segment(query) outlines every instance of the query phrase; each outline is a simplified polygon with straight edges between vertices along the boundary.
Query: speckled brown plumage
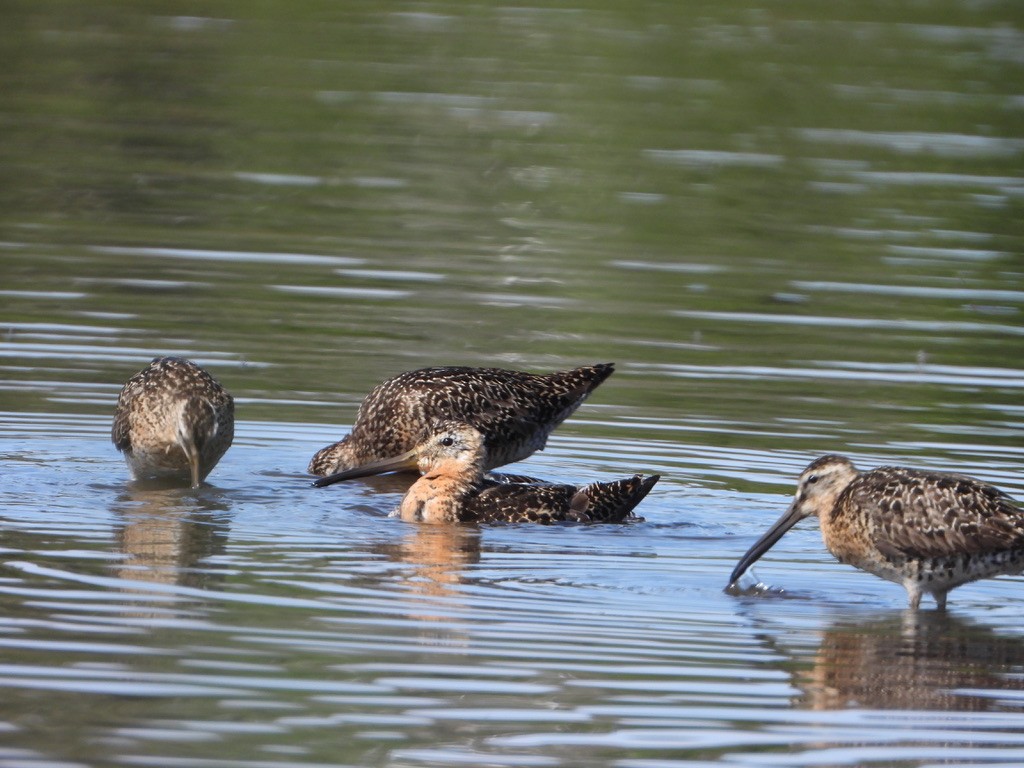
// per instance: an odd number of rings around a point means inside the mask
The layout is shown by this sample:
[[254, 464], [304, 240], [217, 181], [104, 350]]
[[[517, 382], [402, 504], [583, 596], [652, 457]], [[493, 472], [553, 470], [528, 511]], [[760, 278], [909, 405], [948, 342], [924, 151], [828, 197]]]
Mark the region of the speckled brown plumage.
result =
[[210, 374], [191, 361], [175, 357], [154, 358], [148, 366], [128, 380], [119, 395], [112, 431], [112, 443], [123, 453], [133, 477], [137, 479], [181, 476], [197, 487], [214, 467], [232, 443], [234, 430], [234, 403], [232, 398]]
[[414, 450], [422, 475], [403, 498], [398, 512], [402, 519], [413, 522], [449, 523], [462, 522], [526, 522], [549, 523], [559, 522], [602, 523], [620, 522], [633, 518], [632, 510], [647, 494], [659, 478], [655, 476], [644, 478], [639, 476], [607, 482], [597, 482], [584, 486], [557, 484], [524, 484], [492, 481], [484, 477], [483, 464], [484, 449], [482, 433], [470, 425], [452, 422], [438, 424], [436, 432]]
[[[376, 386], [362, 402], [350, 434], [340, 441], [318, 451], [309, 463], [308, 472], [323, 476], [359, 467], [409, 451], [427, 439], [438, 422], [453, 419], [474, 426], [483, 433], [485, 446], [484, 468], [488, 469], [520, 460], [543, 448], [550, 433], [582, 403], [614, 370], [613, 364], [600, 364], [546, 374], [535, 374], [494, 368], [436, 367], [402, 373]], [[405, 468], [414, 469], [414, 462]]]
[[932, 594], [940, 610], [945, 607], [947, 591], [970, 581], [1024, 571], [1024, 511], [1009, 496], [994, 487], [965, 476], [888, 466], [860, 473], [844, 456], [828, 455], [813, 461], [800, 476], [796, 497], [787, 511], [741, 559], [729, 579], [732, 584], [797, 522], [810, 515], [818, 516], [825, 546], [841, 561], [906, 587], [911, 608], [918, 608], [923, 594]]

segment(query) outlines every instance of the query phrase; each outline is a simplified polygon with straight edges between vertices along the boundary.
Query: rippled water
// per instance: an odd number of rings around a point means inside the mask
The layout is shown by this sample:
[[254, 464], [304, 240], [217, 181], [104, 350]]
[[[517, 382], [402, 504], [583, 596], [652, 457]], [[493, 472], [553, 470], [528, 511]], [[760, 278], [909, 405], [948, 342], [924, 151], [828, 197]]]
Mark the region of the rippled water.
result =
[[[796, 474], [816, 455], [841, 450], [863, 467], [895, 462], [970, 473], [1024, 497], [1022, 122], [1022, 17], [1014, 4], [920, 4], [909, 7], [598, 3], [568, 8], [394, 3], [150, 5], [45, 1], [6, 9], [0, 132], [0, 766], [605, 766], [634, 767], [1024, 764], [1024, 637], [1018, 620], [1021, 578], [999, 578], [954, 590], [947, 615], [906, 612], [904, 590], [834, 562], [811, 524], [792, 531], [755, 568], [766, 589], [739, 597], [722, 591], [735, 561], [788, 503]], [[303, 472], [311, 453], [345, 433], [363, 393], [394, 372], [432, 364], [498, 365], [539, 371], [614, 360], [618, 370], [540, 452], [513, 470], [576, 483], [636, 472], [663, 474], [634, 525], [427, 529], [389, 518], [409, 480], [390, 476], [314, 490]], [[156, 354], [183, 353], [209, 368], [237, 398], [235, 445], [200, 490], [132, 483], [108, 436], [121, 383]]]

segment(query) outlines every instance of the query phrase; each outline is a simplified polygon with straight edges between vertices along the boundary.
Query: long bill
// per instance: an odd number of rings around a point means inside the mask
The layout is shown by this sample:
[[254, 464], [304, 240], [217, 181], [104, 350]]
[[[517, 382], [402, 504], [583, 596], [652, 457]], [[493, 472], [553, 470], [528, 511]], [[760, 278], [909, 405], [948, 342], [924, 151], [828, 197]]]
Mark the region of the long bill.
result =
[[315, 487], [325, 487], [338, 482], [390, 472], [418, 469], [417, 464], [418, 455], [416, 451], [409, 451], [393, 457], [377, 460], [339, 472], [319, 478], [311, 484]]
[[731, 574], [729, 584], [733, 584], [782, 537], [792, 527], [806, 516], [800, 509], [798, 504], [795, 500], [788, 509], [751, 547], [740, 559]]
[[188, 461], [191, 485], [192, 488], [199, 488], [202, 481], [201, 474], [199, 450], [195, 442], [190, 435], [183, 436], [179, 435], [177, 439]]

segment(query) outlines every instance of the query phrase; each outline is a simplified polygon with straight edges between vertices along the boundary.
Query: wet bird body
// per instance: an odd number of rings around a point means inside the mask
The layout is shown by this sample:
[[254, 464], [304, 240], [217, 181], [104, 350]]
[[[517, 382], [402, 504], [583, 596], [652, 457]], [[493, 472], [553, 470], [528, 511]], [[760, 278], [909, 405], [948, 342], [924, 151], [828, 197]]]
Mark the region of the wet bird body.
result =
[[232, 443], [234, 431], [234, 400], [211, 375], [190, 360], [174, 357], [157, 358], [127, 381], [119, 395], [111, 436], [115, 447], [122, 452], [134, 479], [174, 477], [187, 478], [193, 487], [198, 486], [214, 467]]
[[594, 523], [619, 523], [636, 517], [631, 512], [657, 480], [657, 475], [646, 478], [637, 476], [581, 486], [565, 484], [529, 484], [498, 482], [486, 479], [470, 485], [446, 483], [444, 477], [432, 474], [420, 480], [407, 494], [400, 509], [400, 516], [407, 521], [438, 522], [500, 522], [511, 523], [534, 522], [547, 524], [561, 522]]
[[[613, 364], [600, 364], [546, 374], [537, 374], [494, 368], [436, 367], [402, 373], [376, 386], [361, 403], [351, 433], [340, 441], [318, 451], [310, 461], [308, 471], [314, 475], [327, 476], [364, 466], [408, 452], [428, 439], [438, 421], [455, 420], [472, 425], [484, 435], [484, 468], [489, 469], [520, 460], [543, 448], [550, 433], [583, 403], [589, 394], [614, 371]], [[416, 469], [415, 460], [394, 469]]]
[[1006, 494], [992, 486], [966, 476], [889, 466], [859, 473], [847, 458], [830, 454], [811, 463], [801, 475], [795, 499], [788, 510], [741, 559], [729, 580], [732, 584], [790, 528], [806, 516], [817, 515], [825, 545], [839, 561], [905, 586], [911, 608], [918, 608], [923, 594], [931, 594], [940, 609], [944, 608], [948, 591], [967, 582], [1024, 571], [1024, 511]]
[[423, 474], [409, 490], [401, 502], [398, 515], [405, 521], [437, 523], [476, 522], [536, 522], [540, 523], [573, 522], [587, 523], [618, 522], [633, 518], [632, 509], [642, 500], [657, 481], [657, 476], [643, 478], [639, 476], [606, 482], [597, 482], [582, 486], [559, 484], [532, 484], [497, 482], [484, 477], [482, 461], [484, 451], [482, 434], [471, 425], [449, 422], [438, 425], [437, 431], [413, 451]]

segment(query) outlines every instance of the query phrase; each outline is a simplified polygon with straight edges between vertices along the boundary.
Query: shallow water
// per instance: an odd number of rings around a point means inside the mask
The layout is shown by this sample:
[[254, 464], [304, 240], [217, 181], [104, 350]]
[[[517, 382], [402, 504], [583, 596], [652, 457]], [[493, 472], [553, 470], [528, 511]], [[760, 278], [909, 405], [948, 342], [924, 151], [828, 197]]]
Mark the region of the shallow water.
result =
[[[1000, 578], [954, 590], [947, 615], [906, 612], [903, 589], [833, 562], [810, 523], [793, 530], [754, 569], [766, 588], [737, 597], [722, 590], [736, 560], [785, 507], [797, 473], [817, 454], [844, 451], [863, 467], [892, 462], [968, 472], [1024, 497], [1022, 122], [1020, 10], [1014, 5], [941, 3], [910, 7], [598, 3], [566, 9], [388, 3], [163, 5], [38, 3], [10, 8], [0, 34], [12, 56], [3, 70], [0, 217], [0, 766], [275, 766], [891, 766], [1024, 763], [1024, 638], [1018, 621], [1021, 578]], [[513, 470], [576, 483], [637, 472], [663, 475], [631, 526], [419, 528], [388, 517], [410, 480], [392, 476], [314, 490], [303, 472], [312, 452], [344, 434], [363, 393], [394, 372], [432, 364], [497, 365], [539, 371], [614, 360], [618, 370], [540, 452]], [[132, 483], [108, 438], [113, 405], [122, 382], [156, 354], [182, 353], [205, 365], [237, 397], [236, 443], [200, 490]]]

